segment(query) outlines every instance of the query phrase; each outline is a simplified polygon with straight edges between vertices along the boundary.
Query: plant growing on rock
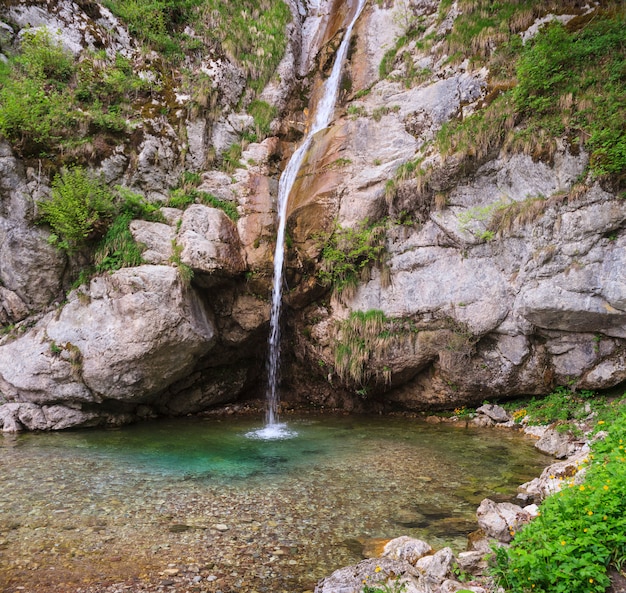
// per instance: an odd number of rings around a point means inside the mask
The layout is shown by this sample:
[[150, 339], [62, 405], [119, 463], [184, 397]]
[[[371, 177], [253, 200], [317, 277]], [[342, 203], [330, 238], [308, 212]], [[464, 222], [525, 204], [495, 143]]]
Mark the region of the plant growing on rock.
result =
[[339, 324], [337, 334], [337, 340], [335, 346], [335, 369], [340, 378], [344, 381], [348, 380], [359, 386], [363, 386], [375, 374], [374, 361], [380, 361], [387, 345], [390, 334], [385, 330], [388, 320], [383, 311], [377, 310], [363, 311], [353, 311], [347, 319]]
[[115, 210], [113, 193], [103, 180], [91, 175], [81, 167], [73, 167], [63, 171], [53, 179], [51, 199], [38, 202], [42, 220], [50, 225], [52, 230], [51, 241], [60, 248], [71, 253], [84, 246], [88, 240], [102, 235]]
[[368, 281], [372, 267], [378, 267], [383, 274], [383, 279], [387, 277], [388, 271], [385, 265], [386, 251], [385, 239], [386, 221], [371, 224], [367, 219], [355, 228], [343, 227], [336, 225], [334, 231], [325, 243], [321, 253], [321, 267], [318, 273], [318, 277], [322, 284], [333, 287], [340, 298], [350, 298], [353, 294], [360, 281]]

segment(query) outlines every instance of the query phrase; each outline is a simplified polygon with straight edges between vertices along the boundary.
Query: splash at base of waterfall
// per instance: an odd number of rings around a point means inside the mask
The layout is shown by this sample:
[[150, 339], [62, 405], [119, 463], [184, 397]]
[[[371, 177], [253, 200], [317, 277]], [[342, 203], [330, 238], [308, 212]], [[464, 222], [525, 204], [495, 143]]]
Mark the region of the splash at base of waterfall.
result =
[[244, 435], [248, 438], [259, 440], [279, 440], [290, 439], [299, 436], [297, 432], [289, 428], [286, 423], [272, 423], [274, 424], [269, 424], [260, 429], [248, 432]]

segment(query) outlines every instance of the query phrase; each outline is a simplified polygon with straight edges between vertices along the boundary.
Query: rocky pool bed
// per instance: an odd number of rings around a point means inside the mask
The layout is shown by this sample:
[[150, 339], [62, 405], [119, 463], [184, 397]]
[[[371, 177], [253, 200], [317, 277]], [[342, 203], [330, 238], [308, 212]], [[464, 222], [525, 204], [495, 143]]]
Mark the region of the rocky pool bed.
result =
[[550, 459], [535, 449], [533, 440], [514, 431], [449, 424], [431, 424], [412, 418], [295, 414], [288, 417], [289, 426], [299, 434], [291, 440], [262, 442], [245, 436], [260, 424], [258, 417], [216, 417], [163, 420], [108, 430], [87, 430], [56, 433], [5, 435], [0, 439], [2, 471], [0, 477], [0, 588], [8, 593], [20, 591], [107, 593], [114, 591], [181, 591], [267, 593], [312, 591], [319, 580], [339, 568], [379, 554], [385, 541], [402, 535], [424, 540], [437, 549], [449, 546], [457, 553], [465, 549], [469, 532], [476, 530], [476, 508], [486, 496], [500, 503], [515, 498], [518, 485], [538, 475]]

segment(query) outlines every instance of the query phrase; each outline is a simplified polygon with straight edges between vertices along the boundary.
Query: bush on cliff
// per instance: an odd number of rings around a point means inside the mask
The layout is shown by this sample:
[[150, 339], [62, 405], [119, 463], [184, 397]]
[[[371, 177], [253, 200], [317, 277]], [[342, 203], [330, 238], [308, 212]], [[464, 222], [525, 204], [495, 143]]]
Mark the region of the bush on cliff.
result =
[[88, 239], [102, 235], [115, 211], [114, 194], [103, 180], [91, 176], [81, 167], [74, 167], [63, 171], [52, 180], [52, 197], [48, 200], [40, 201], [38, 205], [43, 221], [49, 224], [52, 230], [51, 242], [67, 252], [72, 253], [84, 245]]

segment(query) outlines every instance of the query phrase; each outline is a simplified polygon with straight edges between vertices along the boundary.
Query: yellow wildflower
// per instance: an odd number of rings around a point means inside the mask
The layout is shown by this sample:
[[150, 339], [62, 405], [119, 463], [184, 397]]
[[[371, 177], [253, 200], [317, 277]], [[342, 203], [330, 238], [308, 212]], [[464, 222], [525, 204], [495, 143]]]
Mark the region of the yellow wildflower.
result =
[[562, 540], [561, 543], [562, 546], [565, 546], [566, 545], [566, 541], [564, 540]]
[[375, 572], [377, 573], [381, 571], [382, 570], [380, 566], [376, 566], [375, 568]]

